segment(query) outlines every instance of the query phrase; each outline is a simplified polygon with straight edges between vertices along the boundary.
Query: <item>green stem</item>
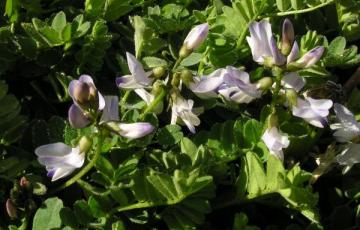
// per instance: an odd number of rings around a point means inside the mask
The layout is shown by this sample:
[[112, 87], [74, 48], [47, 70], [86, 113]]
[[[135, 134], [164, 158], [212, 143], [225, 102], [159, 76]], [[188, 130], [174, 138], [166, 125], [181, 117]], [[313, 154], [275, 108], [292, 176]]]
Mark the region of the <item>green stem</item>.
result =
[[57, 192], [68, 187], [76, 182], [80, 179], [87, 173], [92, 169], [100, 155], [103, 139], [101, 132], [98, 138], [98, 139], [96, 151], [94, 156], [88, 164], [84, 167], [74, 176], [61, 185], [49, 193], [52, 194]]
[[273, 112], [275, 108], [276, 104], [279, 94], [281, 87], [281, 76], [279, 75], [280, 76], [275, 76], [275, 88], [273, 92], [273, 95], [271, 103], [271, 111]]
[[[284, 16], [296, 14], [300, 14], [310, 12], [315, 10], [326, 6], [331, 4], [335, 3], [335, 0], [330, 0], [328, 1], [323, 3], [316, 6], [300, 10], [296, 10], [283, 12], [279, 12], [274, 15], [278, 16]], [[273, 14], [272, 16], [274, 16]]]
[[176, 70], [176, 69], [180, 64], [183, 59], [184, 58], [179, 57], [175, 63], [172, 69], [172, 71]]
[[147, 114], [153, 111], [156, 107], [163, 99], [166, 94], [166, 93], [165, 89], [161, 89], [160, 93], [158, 95], [149, 105], [150, 106], [147, 106], [143, 113], [140, 115], [140, 119], [143, 120]]
[[124, 113], [125, 109], [126, 102], [128, 98], [130, 95], [131, 91], [129, 90], [127, 90], [124, 95], [123, 95], [121, 100], [120, 103], [121, 108], [121, 112]]

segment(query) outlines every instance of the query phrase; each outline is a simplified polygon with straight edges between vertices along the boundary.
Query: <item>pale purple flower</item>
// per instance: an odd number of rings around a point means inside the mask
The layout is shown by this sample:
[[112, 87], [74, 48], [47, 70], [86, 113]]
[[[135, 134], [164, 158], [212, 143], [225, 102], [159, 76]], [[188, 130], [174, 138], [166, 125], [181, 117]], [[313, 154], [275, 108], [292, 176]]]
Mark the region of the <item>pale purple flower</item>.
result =
[[97, 112], [101, 110], [105, 107], [105, 102], [103, 97], [101, 93], [96, 88], [92, 78], [88, 75], [81, 75], [78, 80], [72, 80], [69, 85], [68, 90], [69, 94], [73, 100], [74, 104], [70, 108], [68, 112], [69, 121], [71, 125], [76, 128], [81, 128], [86, 127], [90, 123], [90, 119], [87, 112], [91, 111], [93, 112]]
[[129, 89], [133, 89], [144, 88], [149, 87], [152, 83], [153, 81], [154, 80], [148, 77], [152, 74], [152, 71], [146, 72], [145, 71], [142, 64], [131, 54], [127, 52], [126, 53], [129, 70], [131, 74], [132, 75], [126, 75], [121, 77], [117, 77], [116, 79], [116, 83], [119, 88]]
[[281, 50], [284, 55], [287, 55], [291, 50], [291, 48], [294, 42], [294, 38], [295, 38], [293, 25], [289, 19], [285, 19], [283, 23], [282, 31], [281, 46]]
[[218, 96], [218, 92], [217, 91], [220, 85], [224, 83], [224, 76], [226, 73], [226, 69], [222, 68], [216, 70], [210, 74], [205, 76], [197, 77], [194, 78], [194, 82], [191, 82], [189, 85], [190, 90], [196, 94], [199, 97], [204, 99], [209, 98], [214, 98]]
[[339, 143], [340, 142], [347, 142], [360, 135], [360, 123], [356, 121], [356, 120], [353, 114], [344, 106], [340, 104], [336, 103], [334, 105], [334, 110], [336, 114], [336, 117], [339, 122], [340, 123], [331, 124], [330, 127], [331, 129], [335, 130], [335, 131], [333, 135]]
[[85, 153], [81, 152], [79, 146], [72, 148], [64, 143], [58, 142], [59, 143], [54, 143], [41, 146], [35, 149], [35, 153], [38, 157], [39, 163], [45, 166], [48, 173], [47, 175], [52, 178], [52, 181], [55, 181], [69, 175], [78, 168], [82, 167], [84, 163], [85, 157]]
[[131, 139], [135, 139], [143, 137], [149, 134], [154, 131], [154, 126], [149, 123], [145, 122], [127, 123], [123, 123], [119, 122], [119, 100], [117, 96], [105, 96], [106, 105], [103, 112], [101, 119], [101, 124], [105, 124], [105, 127], [109, 128], [112, 131], [126, 138]]
[[287, 57], [287, 64], [291, 63], [292, 62], [293, 62], [299, 58], [300, 53], [298, 44], [295, 40], [292, 47], [292, 48], [290, 52]]
[[288, 147], [290, 143], [290, 142], [287, 135], [282, 135], [284, 134], [280, 133], [277, 127], [270, 127], [272, 128], [266, 130], [262, 137], [262, 139], [266, 145], [270, 153], [271, 154], [277, 157], [283, 161], [284, 159], [283, 149]]
[[105, 107], [102, 114], [101, 121], [101, 122], [114, 121], [119, 121], [119, 100], [118, 96], [106, 96], [104, 97], [105, 101]]
[[269, 22], [265, 20], [258, 22], [255, 21], [250, 23], [249, 27], [250, 33], [250, 37], [246, 38], [251, 50], [254, 61], [255, 61], [261, 64], [272, 65], [277, 65], [279, 66], [285, 64], [286, 60], [285, 56], [281, 53], [277, 46], [274, 36], [273, 37], [271, 26]]
[[343, 170], [343, 172], [344, 174], [351, 169], [351, 167], [355, 164], [360, 163], [360, 144], [349, 143], [342, 152], [338, 155], [337, 155], [335, 159], [338, 164], [346, 166]]
[[231, 66], [227, 66], [226, 71], [223, 77], [223, 85], [222, 83], [217, 92], [222, 95], [226, 100], [233, 101], [236, 103], [248, 103], [257, 98], [261, 97], [261, 90], [259, 90], [256, 84], [252, 84], [249, 77], [248, 73], [247, 73], [236, 68]]
[[281, 84], [286, 88], [290, 89], [294, 89], [297, 93], [298, 92], [304, 87], [306, 82], [305, 81], [303, 77], [299, 76], [299, 74], [295, 72], [291, 72], [284, 75], [281, 80]]
[[327, 117], [329, 113], [329, 109], [332, 107], [333, 103], [331, 100], [325, 99], [313, 99], [309, 97], [304, 100], [300, 98], [297, 99], [297, 105], [292, 107], [292, 114], [295, 116], [300, 117], [307, 121], [309, 123], [317, 127], [323, 128], [327, 123]]
[[195, 133], [195, 126], [201, 125], [200, 124], [200, 120], [197, 116], [197, 112], [195, 108], [193, 108], [194, 102], [193, 100], [186, 100], [179, 95], [173, 100], [172, 107], [171, 124], [182, 123], [184, 123], [192, 133]]
[[206, 38], [208, 34], [209, 30], [209, 26], [207, 23], [203, 23], [192, 28], [185, 39], [184, 42], [185, 47], [189, 50], [193, 50], [197, 48]]
[[315, 64], [319, 61], [322, 56], [324, 51], [324, 47], [323, 46], [320, 46], [316, 47], [306, 53], [299, 59], [294, 62], [294, 65], [299, 68], [308, 68]]

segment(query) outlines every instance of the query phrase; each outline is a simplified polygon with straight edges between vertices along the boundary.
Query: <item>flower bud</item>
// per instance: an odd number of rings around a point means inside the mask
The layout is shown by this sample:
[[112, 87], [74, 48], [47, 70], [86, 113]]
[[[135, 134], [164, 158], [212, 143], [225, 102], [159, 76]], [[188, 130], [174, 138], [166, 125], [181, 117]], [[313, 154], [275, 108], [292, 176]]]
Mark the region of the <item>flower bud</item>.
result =
[[305, 54], [293, 64], [299, 68], [308, 68], [318, 62], [319, 60], [322, 56], [324, 51], [324, 47], [323, 46], [319, 46], [309, 51]]
[[294, 29], [292, 24], [290, 20], [289, 19], [285, 19], [283, 23], [282, 32], [281, 50], [282, 54], [287, 55], [290, 53], [294, 40]]
[[193, 75], [191, 71], [187, 69], [183, 69], [180, 75], [181, 78], [184, 83], [184, 84], [188, 86], [190, 82], [194, 81], [193, 80]]
[[88, 83], [83, 82], [79, 82], [74, 88], [74, 99], [80, 104], [84, 104], [88, 102], [90, 98], [90, 85], [89, 87]]
[[159, 78], [163, 76], [166, 72], [166, 71], [165, 67], [161, 66], [160, 67], [156, 67], [152, 70], [153, 74], [153, 75], [155, 78]]
[[272, 86], [273, 82], [271, 78], [269, 77], [265, 77], [261, 79], [257, 82], [257, 88], [258, 88], [264, 91], [268, 89]]
[[12, 199], [7, 199], [6, 204], [6, 209], [7, 213], [11, 219], [13, 219], [17, 218], [17, 209], [15, 205], [11, 200]]
[[290, 107], [292, 107], [297, 106], [297, 94], [295, 90], [293, 89], [286, 89], [286, 94], [285, 92], [288, 103], [289, 101]]
[[184, 46], [189, 50], [193, 50], [197, 48], [206, 38], [208, 34], [209, 30], [209, 26], [207, 23], [203, 23], [203, 24], [198, 25], [191, 29], [191, 30], [187, 36], [184, 41]]
[[92, 145], [92, 140], [86, 136], [82, 136], [79, 141], [78, 146], [79, 144], [80, 151], [81, 153], [85, 153], [89, 151]]
[[152, 89], [151, 94], [155, 96], [155, 97], [163, 90], [164, 86], [163, 82], [159, 80], [155, 82], [154, 83]]
[[180, 83], [180, 74], [178, 73], [174, 73], [171, 81], [171, 85], [175, 87], [178, 87]]
[[27, 179], [27, 178], [23, 176], [20, 180], [19, 183], [21, 188], [23, 188], [27, 190], [27, 191], [32, 193], [33, 191], [32, 183], [28, 180]]
[[180, 50], [179, 53], [179, 57], [182, 58], [182, 59], [187, 57], [191, 54], [192, 50], [187, 48], [185, 45], [183, 45]]
[[267, 119], [267, 125], [270, 130], [273, 127], [277, 127], [278, 125], [278, 117], [274, 114], [276, 113], [272, 113], [272, 115], [271, 113]]

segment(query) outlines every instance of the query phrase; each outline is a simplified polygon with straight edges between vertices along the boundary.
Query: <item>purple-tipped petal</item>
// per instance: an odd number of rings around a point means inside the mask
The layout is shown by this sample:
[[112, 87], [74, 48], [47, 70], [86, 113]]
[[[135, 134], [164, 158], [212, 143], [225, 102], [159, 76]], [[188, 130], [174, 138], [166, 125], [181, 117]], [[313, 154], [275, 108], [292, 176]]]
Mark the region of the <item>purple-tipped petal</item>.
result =
[[81, 75], [79, 78], [79, 81], [82, 82], [90, 84], [95, 85], [91, 76], [87, 75], [83, 74], [85, 75]]
[[291, 51], [287, 57], [287, 64], [288, 64], [298, 59], [299, 57], [299, 52], [300, 52], [299, 50], [298, 43], [295, 41], [293, 44]]
[[90, 120], [85, 116], [83, 112], [77, 105], [73, 104], [70, 108], [68, 114], [69, 122], [72, 127], [77, 128], [83, 128], [90, 124]]
[[98, 105], [99, 103], [98, 110], [103, 110], [105, 106], [106, 105], [105, 100], [103, 96], [100, 92], [98, 92], [98, 96], [99, 100]]
[[209, 30], [209, 26], [207, 23], [203, 23], [203, 24], [198, 25], [191, 29], [191, 30], [187, 36], [184, 41], [184, 44], [188, 50], [193, 50], [197, 48], [206, 38], [208, 34]]
[[262, 137], [262, 139], [269, 150], [270, 154], [271, 154], [277, 157], [283, 161], [284, 157], [282, 149], [286, 148], [289, 146], [290, 142], [287, 135], [282, 135], [276, 127], [270, 127], [272, 128], [266, 130]]
[[285, 56], [282, 54], [281, 53], [277, 46], [277, 44], [273, 36], [270, 40], [270, 47], [273, 60], [274, 64], [279, 66], [285, 64], [286, 60]]
[[154, 130], [154, 126], [149, 123], [145, 122], [140, 122], [136, 123], [129, 123], [131, 124], [124, 123], [120, 123], [119, 125], [120, 131], [119, 131], [121, 136], [122, 136], [129, 139], [135, 139], [143, 137], [149, 134]]
[[309, 51], [305, 54], [298, 60], [296, 61], [297, 65], [298, 65], [303, 68], [308, 68], [310, 67], [319, 61], [320, 57], [321, 58], [324, 51], [324, 47], [323, 46], [319, 46]]
[[119, 100], [117, 96], [105, 96], [104, 101], [105, 106], [103, 112], [101, 119], [102, 122], [114, 121], [118, 121], [119, 119], [119, 104], [118, 106]]
[[69, 83], [68, 90], [70, 97], [74, 99], [74, 92], [76, 87], [79, 83], [79, 81], [77, 80], [73, 80]]
[[219, 69], [207, 76], [202, 76], [197, 82], [191, 83], [190, 83], [189, 87], [195, 94], [201, 98], [206, 98], [217, 97], [216, 89], [223, 83], [223, 74], [225, 70], [223, 69]]
[[295, 37], [294, 33], [294, 29], [292, 24], [290, 20], [289, 19], [285, 19], [283, 23], [282, 31], [281, 48], [282, 53], [286, 55], [291, 51], [291, 47], [294, 41], [294, 37]]

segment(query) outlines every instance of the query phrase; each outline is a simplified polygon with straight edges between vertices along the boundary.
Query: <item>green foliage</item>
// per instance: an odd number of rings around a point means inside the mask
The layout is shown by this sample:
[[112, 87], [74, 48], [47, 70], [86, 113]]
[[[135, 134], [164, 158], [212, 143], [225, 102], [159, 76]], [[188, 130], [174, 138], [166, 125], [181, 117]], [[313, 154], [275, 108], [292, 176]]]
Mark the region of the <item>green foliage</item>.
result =
[[34, 217], [32, 229], [37, 230], [48, 230], [61, 227], [61, 223], [62, 223], [61, 219], [60, 212], [63, 207], [63, 203], [61, 199], [60, 199], [56, 197], [54, 198], [50, 198], [44, 201], [43, 205], [38, 209]]
[[90, 22], [83, 22], [83, 15], [77, 15], [71, 23], [67, 22], [65, 13], [61, 11], [55, 15], [50, 24], [35, 18], [32, 21], [32, 23], [22, 23], [21, 25], [31, 39], [36, 42], [36, 46], [41, 49], [58, 46], [66, 45], [68, 49], [72, 41], [76, 39], [85, 35], [90, 27]]
[[106, 50], [111, 46], [111, 42], [112, 36], [108, 33], [108, 28], [104, 21], [98, 20], [93, 25], [91, 33], [87, 35], [80, 51], [76, 54], [76, 58], [80, 64], [77, 71], [78, 73], [82, 73], [86, 72], [89, 73], [93, 73], [100, 70], [103, 64], [103, 59], [106, 53]]
[[242, 161], [243, 166], [241, 167], [237, 185], [237, 198], [241, 200], [252, 199], [261, 200], [263, 196], [274, 193], [278, 193], [286, 200], [290, 207], [297, 210], [313, 222], [319, 222], [319, 215], [317, 207], [318, 196], [312, 192], [310, 187], [303, 187], [304, 183], [309, 180], [311, 175], [300, 169], [299, 165], [295, 165], [291, 170], [285, 170], [280, 160], [274, 156], [270, 155], [265, 168], [259, 158], [252, 152], [247, 152]]
[[358, 50], [357, 46], [353, 45], [346, 49], [346, 39], [343, 37], [338, 37], [331, 41], [327, 49], [327, 53], [324, 59], [325, 63], [325, 65], [329, 67], [340, 66], [344, 68], [358, 64], [360, 61], [360, 54], [357, 53], [357, 49]]
[[4, 81], [0, 81], [0, 143], [6, 145], [10, 144], [17, 141], [21, 136], [26, 125], [27, 119], [25, 115], [20, 115], [21, 107], [20, 103], [13, 94], [8, 94], [8, 85]]
[[360, 38], [359, 31], [360, 31], [360, 27], [358, 22], [360, 17], [360, 13], [359, 12], [360, 6], [358, 1], [352, 0], [344, 0], [342, 1], [336, 1], [336, 5], [338, 20], [339, 23], [344, 36], [350, 41], [356, 40]]

